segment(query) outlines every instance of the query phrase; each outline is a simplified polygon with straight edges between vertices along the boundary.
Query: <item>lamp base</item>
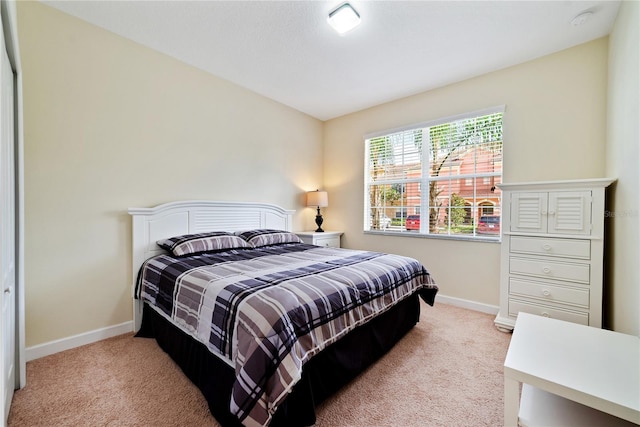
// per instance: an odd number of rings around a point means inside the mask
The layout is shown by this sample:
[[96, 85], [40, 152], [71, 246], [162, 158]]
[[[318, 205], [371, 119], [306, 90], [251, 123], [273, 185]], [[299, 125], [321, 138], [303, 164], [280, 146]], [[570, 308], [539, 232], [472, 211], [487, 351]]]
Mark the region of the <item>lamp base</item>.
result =
[[316, 223], [318, 227], [315, 231], [316, 232], [324, 232], [324, 231], [321, 227], [321, 226], [323, 222], [323, 218], [321, 214], [320, 213], [320, 209], [318, 206], [317, 210], [317, 214], [315, 220]]

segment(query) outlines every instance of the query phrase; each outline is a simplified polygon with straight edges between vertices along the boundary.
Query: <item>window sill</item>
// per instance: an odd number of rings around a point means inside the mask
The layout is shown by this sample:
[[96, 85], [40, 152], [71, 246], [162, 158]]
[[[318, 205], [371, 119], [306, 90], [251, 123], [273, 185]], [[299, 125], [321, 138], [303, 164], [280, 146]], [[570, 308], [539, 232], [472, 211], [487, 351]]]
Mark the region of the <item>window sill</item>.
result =
[[425, 234], [423, 234], [407, 231], [368, 231], [366, 230], [362, 232], [367, 235], [388, 236], [403, 237], [418, 238], [462, 241], [486, 243], [501, 243], [501, 237], [489, 237], [479, 236], [469, 237], [462, 235]]

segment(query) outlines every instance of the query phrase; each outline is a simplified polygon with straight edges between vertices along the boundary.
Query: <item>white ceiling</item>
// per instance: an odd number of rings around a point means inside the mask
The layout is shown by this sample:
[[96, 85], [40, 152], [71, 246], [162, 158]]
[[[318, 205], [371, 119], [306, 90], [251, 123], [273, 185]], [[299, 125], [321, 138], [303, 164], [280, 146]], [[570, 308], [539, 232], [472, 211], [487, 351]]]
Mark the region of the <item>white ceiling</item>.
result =
[[[362, 18], [361, 26], [341, 37], [327, 24], [326, 15], [342, 1], [153, 1], [124, 1], [86, 0], [82, 1], [44, 1], [44, 3], [149, 47], [320, 119], [325, 120], [513, 65], [571, 47], [610, 34], [618, 10], [620, 1], [350, 1]], [[584, 25], [574, 26], [570, 21], [583, 11], [595, 12]]]

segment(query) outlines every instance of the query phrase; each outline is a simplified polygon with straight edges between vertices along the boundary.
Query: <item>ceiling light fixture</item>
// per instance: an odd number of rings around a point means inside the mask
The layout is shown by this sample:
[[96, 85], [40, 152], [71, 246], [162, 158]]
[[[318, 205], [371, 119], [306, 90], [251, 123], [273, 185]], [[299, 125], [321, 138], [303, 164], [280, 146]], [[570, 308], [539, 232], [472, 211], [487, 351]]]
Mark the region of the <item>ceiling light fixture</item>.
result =
[[359, 25], [361, 20], [360, 16], [354, 8], [348, 3], [344, 3], [339, 6], [329, 13], [328, 20], [329, 24], [341, 35], [351, 30]]

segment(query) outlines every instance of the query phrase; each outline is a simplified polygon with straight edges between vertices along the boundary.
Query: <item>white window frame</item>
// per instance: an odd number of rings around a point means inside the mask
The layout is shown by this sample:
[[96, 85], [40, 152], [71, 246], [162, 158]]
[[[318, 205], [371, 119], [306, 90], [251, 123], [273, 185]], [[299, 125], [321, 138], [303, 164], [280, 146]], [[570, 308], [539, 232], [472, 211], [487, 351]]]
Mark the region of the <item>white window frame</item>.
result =
[[[372, 228], [370, 190], [371, 186], [370, 151], [369, 141], [374, 138], [393, 135], [402, 132], [428, 128], [443, 124], [495, 114], [499, 113], [503, 114], [503, 129], [505, 105], [485, 109], [388, 130], [380, 131], [365, 135], [364, 202], [364, 233], [401, 235], [415, 237], [421, 237], [470, 240], [493, 241], [500, 242], [500, 235], [494, 236], [479, 235], [476, 231], [477, 224], [473, 224], [473, 232], [469, 234], [451, 234], [451, 222], [447, 226], [447, 233], [429, 233], [429, 219], [420, 222], [420, 231], [409, 231], [400, 227], [393, 227], [377, 230]], [[417, 212], [429, 212], [429, 194], [423, 195], [420, 190], [426, 188], [429, 192], [429, 183], [433, 181], [443, 181], [457, 180], [461, 183], [465, 183], [471, 180], [474, 184], [473, 195], [474, 205], [463, 207], [471, 210], [472, 218], [476, 217], [481, 209], [478, 203], [484, 200], [482, 196], [476, 194], [476, 185], [481, 178], [484, 182], [498, 176], [501, 183], [503, 171], [502, 166], [499, 172], [475, 172], [471, 174], [459, 174], [452, 180], [451, 175], [441, 176], [431, 176], [429, 172], [430, 168], [429, 162], [421, 160], [422, 168], [421, 178], [399, 178], [375, 181], [377, 185], [388, 185], [416, 183], [421, 195]], [[404, 210], [407, 216], [413, 214], [414, 204], [407, 202], [407, 206], [397, 207]], [[429, 150], [425, 150], [422, 155], [422, 159], [430, 159]], [[423, 140], [429, 138], [429, 132], [425, 132], [422, 136]], [[502, 201], [500, 200], [496, 207], [501, 211]], [[504, 152], [504, 141], [502, 147]]]

